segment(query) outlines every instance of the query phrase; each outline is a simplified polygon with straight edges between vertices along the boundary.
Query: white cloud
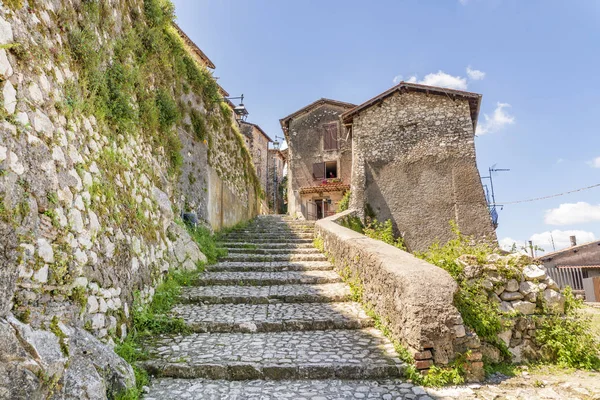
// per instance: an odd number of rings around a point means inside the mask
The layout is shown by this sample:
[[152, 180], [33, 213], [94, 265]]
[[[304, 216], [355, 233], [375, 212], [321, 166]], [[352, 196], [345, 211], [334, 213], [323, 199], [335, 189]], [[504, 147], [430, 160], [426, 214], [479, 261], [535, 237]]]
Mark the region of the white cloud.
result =
[[559, 158], [556, 162], [556, 164], [560, 164], [564, 162], [565, 160], [563, 158]]
[[507, 237], [500, 240], [499, 239], [499, 244], [500, 248], [506, 251], [511, 251], [513, 248], [513, 244], [517, 251], [520, 251], [525, 245], [525, 241], [515, 240], [509, 237]]
[[558, 208], [550, 209], [546, 211], [545, 218], [545, 223], [551, 225], [565, 225], [590, 222], [596, 221], [600, 221], [600, 204], [596, 205], [592, 205], [586, 202], [578, 202], [576, 203], [566, 203], [560, 204]]
[[400, 83], [402, 81], [403, 77], [402, 75], [398, 75], [393, 78], [393, 83], [396, 84]]
[[508, 114], [505, 109], [511, 107], [509, 103], [502, 103], [498, 102], [496, 108], [493, 113], [491, 117], [484, 113], [484, 121], [478, 124], [476, 134], [481, 135], [494, 132], [501, 130], [504, 126], [514, 124], [515, 120], [514, 116]]
[[[577, 243], [580, 244], [596, 240], [595, 233], [581, 230], [554, 230], [533, 234], [530, 238], [534, 245], [542, 248], [547, 252], [552, 252], [554, 249], [559, 250], [570, 247], [570, 236], [576, 235]], [[552, 240], [554, 243], [554, 248], [552, 245]]]
[[597, 157], [590, 161], [588, 161], [588, 165], [589, 165], [594, 168], [600, 168], [600, 157]]
[[440, 70], [436, 73], [431, 73], [425, 76], [423, 80], [418, 80], [417, 76], [412, 76], [406, 81], [412, 83], [417, 83], [432, 86], [444, 87], [454, 89], [463, 90], [467, 90], [467, 79], [459, 76], [452, 76]]
[[468, 78], [472, 80], [482, 80], [485, 78], [486, 74], [485, 72], [471, 68], [471, 66], [468, 66], [466, 70]]
[[469, 0], [459, 0], [459, 3], [464, 6], [465, 4], [466, 6]]

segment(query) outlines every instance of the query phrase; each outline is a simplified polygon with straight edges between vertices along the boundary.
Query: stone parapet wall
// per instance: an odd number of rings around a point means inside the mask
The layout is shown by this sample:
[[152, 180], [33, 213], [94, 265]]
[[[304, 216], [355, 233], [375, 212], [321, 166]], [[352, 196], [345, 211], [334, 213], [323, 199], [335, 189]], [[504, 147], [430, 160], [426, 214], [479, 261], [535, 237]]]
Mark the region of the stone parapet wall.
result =
[[397, 340], [413, 354], [418, 368], [424, 370], [435, 364], [447, 364], [454, 359], [458, 351], [466, 352], [470, 350], [473, 368], [479, 370], [473, 374], [481, 377], [482, 366], [478, 338], [466, 331], [461, 316], [453, 304], [453, 297], [458, 289], [457, 284], [447, 272], [391, 245], [367, 237], [340, 225], [336, 221], [354, 214], [355, 210], [349, 210], [321, 220], [315, 224], [315, 235], [323, 239], [324, 249], [340, 273], [359, 283], [363, 291], [363, 301], [371, 307], [387, 323], [393, 336]]

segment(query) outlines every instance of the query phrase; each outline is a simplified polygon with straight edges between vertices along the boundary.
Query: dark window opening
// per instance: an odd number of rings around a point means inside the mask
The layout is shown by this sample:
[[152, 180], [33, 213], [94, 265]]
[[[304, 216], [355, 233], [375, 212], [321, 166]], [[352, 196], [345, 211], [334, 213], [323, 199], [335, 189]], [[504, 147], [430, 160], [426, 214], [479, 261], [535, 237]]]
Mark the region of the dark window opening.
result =
[[331, 162], [326, 162], [325, 165], [325, 177], [328, 179], [332, 178], [336, 178], [338, 177], [337, 168], [337, 164], [336, 160]]

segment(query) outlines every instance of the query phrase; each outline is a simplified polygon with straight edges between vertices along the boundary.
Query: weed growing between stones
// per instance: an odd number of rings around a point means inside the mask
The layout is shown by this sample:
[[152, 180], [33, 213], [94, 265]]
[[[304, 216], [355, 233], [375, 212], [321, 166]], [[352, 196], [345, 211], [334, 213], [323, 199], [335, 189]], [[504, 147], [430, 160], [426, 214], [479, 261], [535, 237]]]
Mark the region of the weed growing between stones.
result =
[[373, 239], [379, 240], [405, 251], [407, 251], [403, 238], [394, 234], [394, 231], [392, 221], [389, 219], [382, 223], [375, 219], [367, 217], [367, 221], [364, 225], [358, 216], [348, 216], [340, 220], [340, 225], [355, 231]]
[[[486, 243], [478, 243], [470, 237], [462, 235], [455, 224], [451, 224], [456, 237], [444, 245], [435, 244], [426, 252], [415, 255], [449, 272], [458, 284], [459, 290], [455, 296], [454, 303], [463, 318], [465, 325], [469, 327], [482, 339], [500, 350], [506, 362], [510, 361], [512, 356], [506, 344], [497, 335], [510, 327], [510, 319], [516, 312], [501, 314], [497, 303], [490, 299], [482, 285], [482, 279], [466, 279], [464, 265], [457, 261], [461, 256], [468, 255], [479, 265], [489, 264], [489, 255], [498, 254], [498, 249]], [[569, 287], [563, 293], [566, 299], [564, 315], [560, 315], [548, 311], [542, 299], [537, 300], [543, 311], [537, 316], [532, 316], [536, 321], [537, 329], [533, 340], [540, 346], [540, 362], [554, 364], [562, 367], [592, 370], [600, 370], [600, 346], [591, 332], [590, 321], [577, 312], [582, 302], [575, 299]], [[508, 278], [514, 278], [519, 268], [517, 256], [513, 265], [500, 266], [496, 269], [499, 274]]]
[[200, 269], [195, 271], [170, 271], [165, 277], [163, 281], [156, 289], [152, 301], [146, 304], [142, 304], [139, 291], [134, 296], [134, 301], [132, 309], [132, 321], [129, 333], [123, 342], [115, 346], [115, 352], [126, 361], [131, 364], [134, 370], [136, 381], [136, 386], [120, 396], [119, 400], [131, 400], [140, 398], [143, 387], [149, 383], [149, 376], [145, 370], [136, 365], [136, 363], [147, 359], [147, 354], [144, 350], [142, 342], [149, 337], [161, 334], [183, 334], [192, 332], [182, 319], [171, 317], [167, 315], [177, 301], [183, 286], [191, 285], [192, 282], [202, 270]]
[[188, 231], [190, 235], [198, 245], [201, 251], [207, 258], [207, 262], [211, 264], [215, 263], [219, 257], [222, 257], [227, 255], [226, 249], [219, 247], [216, 242], [215, 237], [206, 227], [199, 226], [194, 228], [192, 227], [187, 227]]
[[564, 368], [573, 368], [600, 371], [600, 346], [593, 334], [591, 328], [591, 321], [583, 316], [579, 311], [582, 306], [582, 301], [575, 298], [570, 287], [567, 287], [564, 292], [565, 300], [565, 316], [551, 315], [541, 321], [541, 326], [537, 329], [535, 340], [540, 345], [545, 361], [552, 363]]

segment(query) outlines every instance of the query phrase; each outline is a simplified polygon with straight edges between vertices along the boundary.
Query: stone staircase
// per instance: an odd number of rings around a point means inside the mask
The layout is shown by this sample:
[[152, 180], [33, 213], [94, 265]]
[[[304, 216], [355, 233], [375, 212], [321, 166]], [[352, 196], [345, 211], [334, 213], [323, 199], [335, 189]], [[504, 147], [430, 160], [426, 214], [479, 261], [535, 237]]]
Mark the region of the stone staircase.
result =
[[229, 233], [223, 242], [229, 253], [199, 277], [194, 287], [183, 288], [181, 303], [172, 310], [173, 314], [184, 319], [194, 333], [187, 335], [156, 336], [147, 347], [152, 359], [142, 364], [155, 378], [145, 399], [344, 399], [348, 398], [391, 399], [428, 399], [426, 393], [420, 388], [399, 380], [405, 366], [395, 353], [392, 343], [373, 327], [373, 322], [356, 302], [352, 302], [349, 288], [342, 281], [324, 255], [313, 247], [313, 223], [277, 216], [260, 216], [244, 229]]

